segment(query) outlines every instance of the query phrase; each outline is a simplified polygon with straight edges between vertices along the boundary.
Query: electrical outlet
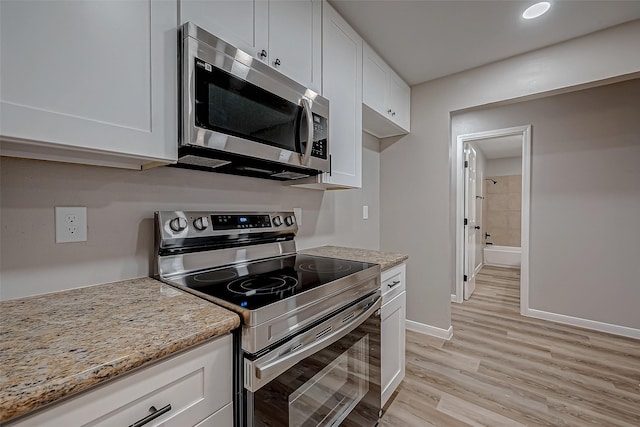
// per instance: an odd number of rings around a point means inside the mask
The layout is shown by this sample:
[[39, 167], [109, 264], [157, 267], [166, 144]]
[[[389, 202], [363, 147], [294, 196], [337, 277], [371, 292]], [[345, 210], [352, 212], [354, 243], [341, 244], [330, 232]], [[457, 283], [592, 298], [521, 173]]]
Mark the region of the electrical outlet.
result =
[[87, 241], [87, 207], [55, 207], [55, 220], [56, 242], [57, 243], [80, 242]]
[[367, 220], [369, 217], [369, 207], [367, 205], [363, 205], [363, 208], [362, 219]]

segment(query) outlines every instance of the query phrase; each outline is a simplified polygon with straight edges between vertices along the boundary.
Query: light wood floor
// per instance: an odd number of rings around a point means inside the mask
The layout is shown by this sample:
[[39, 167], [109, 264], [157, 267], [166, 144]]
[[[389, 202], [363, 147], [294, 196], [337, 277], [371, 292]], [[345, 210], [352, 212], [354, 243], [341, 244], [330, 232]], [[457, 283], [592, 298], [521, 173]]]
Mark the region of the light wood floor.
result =
[[640, 341], [519, 316], [519, 270], [485, 267], [477, 277], [477, 288], [470, 300], [462, 304], [452, 303], [453, 339], [446, 341], [407, 331], [406, 377], [387, 406], [381, 426], [580, 426], [640, 426]]

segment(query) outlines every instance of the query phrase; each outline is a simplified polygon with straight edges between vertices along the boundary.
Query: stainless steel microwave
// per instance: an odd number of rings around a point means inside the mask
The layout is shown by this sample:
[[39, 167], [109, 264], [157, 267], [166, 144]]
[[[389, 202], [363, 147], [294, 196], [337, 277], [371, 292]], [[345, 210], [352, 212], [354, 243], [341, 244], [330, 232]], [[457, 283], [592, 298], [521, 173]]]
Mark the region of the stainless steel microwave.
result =
[[329, 101], [273, 69], [259, 59], [253, 57], [191, 23], [185, 23], [180, 30], [181, 93], [180, 114], [180, 135], [177, 166], [226, 173], [281, 180], [292, 180], [330, 172], [329, 135]]

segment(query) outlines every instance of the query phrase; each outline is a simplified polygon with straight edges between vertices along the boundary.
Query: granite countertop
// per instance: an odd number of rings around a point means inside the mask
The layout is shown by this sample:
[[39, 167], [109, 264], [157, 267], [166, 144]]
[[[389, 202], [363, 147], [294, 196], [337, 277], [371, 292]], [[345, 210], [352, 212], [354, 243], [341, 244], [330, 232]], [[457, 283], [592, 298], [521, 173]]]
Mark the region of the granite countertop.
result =
[[150, 278], [137, 279], [0, 302], [0, 423], [72, 394], [82, 391], [130, 370], [231, 331], [241, 324], [238, 315], [223, 308]]
[[363, 249], [334, 246], [323, 246], [314, 248], [302, 250], [298, 253], [312, 255], [329, 257], [380, 264], [382, 271], [386, 270], [402, 263], [408, 259], [408, 255], [399, 253], [385, 252]]

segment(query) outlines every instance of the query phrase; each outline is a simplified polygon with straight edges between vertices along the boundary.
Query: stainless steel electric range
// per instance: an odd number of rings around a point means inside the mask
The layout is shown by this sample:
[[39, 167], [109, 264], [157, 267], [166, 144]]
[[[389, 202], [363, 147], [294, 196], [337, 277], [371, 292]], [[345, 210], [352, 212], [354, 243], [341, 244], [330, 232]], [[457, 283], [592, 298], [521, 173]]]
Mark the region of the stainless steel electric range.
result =
[[294, 238], [298, 229], [292, 212], [206, 212], [165, 211], [156, 213], [156, 278], [234, 311], [242, 317], [242, 327], [234, 335], [234, 411], [235, 426], [376, 426], [380, 413], [380, 268], [376, 264], [297, 254]]

